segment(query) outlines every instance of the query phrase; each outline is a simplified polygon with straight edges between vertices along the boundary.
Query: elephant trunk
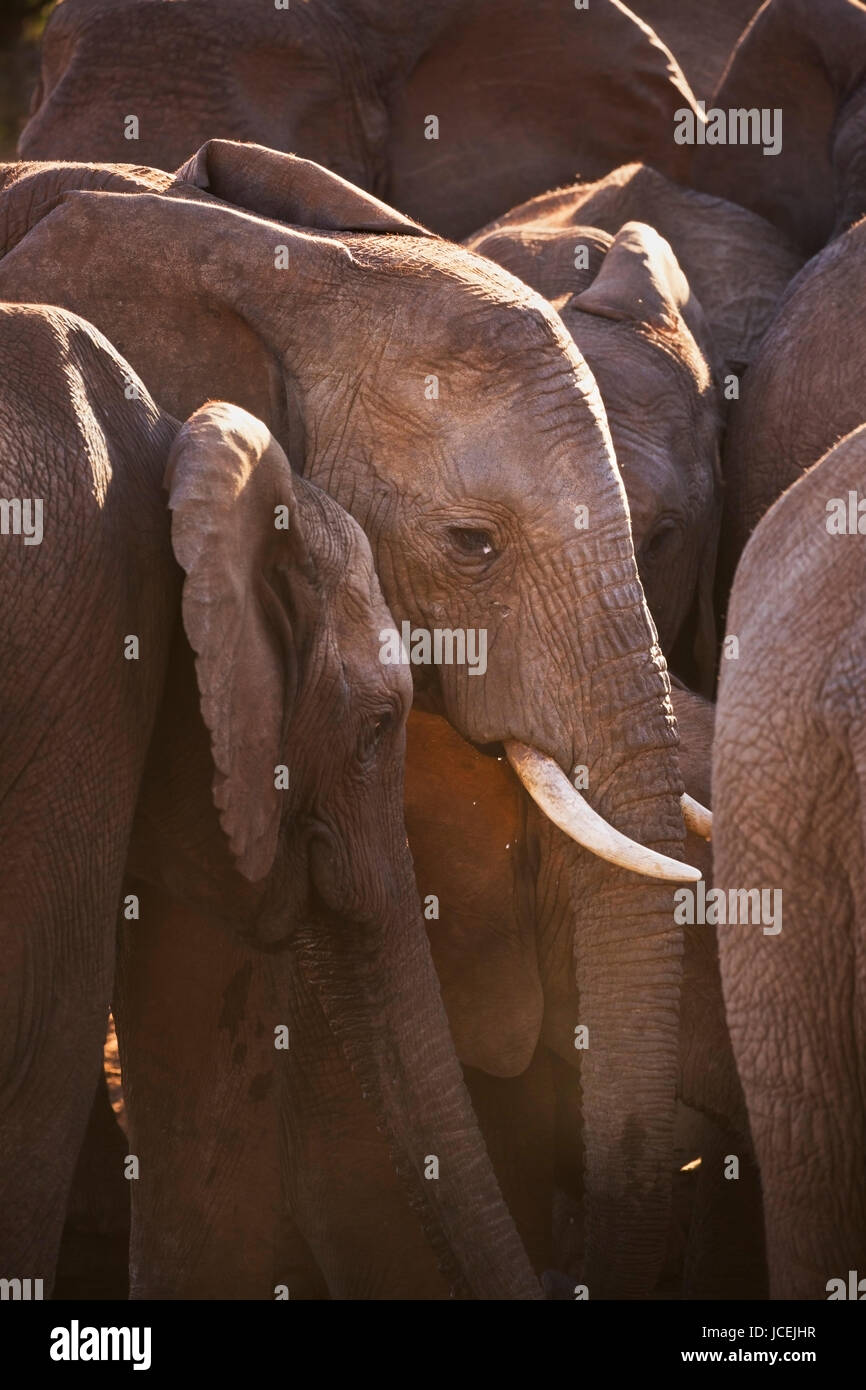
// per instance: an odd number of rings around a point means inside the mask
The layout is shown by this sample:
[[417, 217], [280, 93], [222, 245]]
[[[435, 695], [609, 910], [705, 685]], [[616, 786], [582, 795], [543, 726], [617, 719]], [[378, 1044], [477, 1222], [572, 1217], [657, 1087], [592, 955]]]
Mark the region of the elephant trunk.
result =
[[[579, 1059], [583, 1104], [585, 1164], [585, 1275], [591, 1297], [647, 1297], [658, 1280], [666, 1253], [672, 1182], [673, 1130], [678, 1059], [679, 996], [683, 950], [682, 933], [674, 921], [674, 885], [640, 877], [621, 867], [606, 867], [576, 848], [571, 856], [574, 912], [573, 961], [581, 1033], [575, 1035], [574, 1056]], [[589, 794], [596, 812], [625, 835], [659, 854], [682, 859], [684, 830], [674, 722], [652, 689], [661, 659], [646, 649], [605, 673], [611, 684], [598, 694], [597, 708], [605, 713], [588, 749]]]
[[682, 941], [673, 923], [671, 892], [652, 888], [654, 912], [617, 869], [617, 884], [607, 900], [612, 919], [579, 920], [574, 943], [574, 964], [585, 1050], [580, 1051], [585, 1151], [586, 1226], [585, 1231], [585, 1275], [591, 1297], [647, 1297], [660, 1275], [666, 1248], [672, 1181], [673, 1130], [678, 1052], [678, 1012]]
[[[619, 586], [608, 585], [582, 602], [579, 658], [587, 674], [572, 707], [575, 779], [592, 811], [632, 845], [622, 859], [596, 842], [588, 848], [574, 842], [571, 813], [542, 821], [533, 815], [538, 837], [539, 964], [545, 996], [545, 1037], [580, 1072], [584, 1161], [585, 1279], [590, 1297], [648, 1297], [659, 1277], [666, 1253], [672, 1184], [673, 1134], [678, 1058], [678, 1019], [683, 943], [674, 915], [674, 878], [687, 879], [669, 860], [682, 861], [685, 839], [683, 788], [677, 759], [677, 735], [665, 666], [639, 589], [624, 566]], [[664, 857], [657, 878], [636, 870], [645, 851]]]
[[542, 1293], [498, 1187], [454, 1050], [412, 883], [410, 892], [395, 895], [372, 936], [369, 926], [356, 926], [330, 913], [297, 939], [297, 960], [302, 973], [318, 997], [328, 1023], [377, 1118], [395, 1168], [454, 1296], [487, 1300], [542, 1299]]

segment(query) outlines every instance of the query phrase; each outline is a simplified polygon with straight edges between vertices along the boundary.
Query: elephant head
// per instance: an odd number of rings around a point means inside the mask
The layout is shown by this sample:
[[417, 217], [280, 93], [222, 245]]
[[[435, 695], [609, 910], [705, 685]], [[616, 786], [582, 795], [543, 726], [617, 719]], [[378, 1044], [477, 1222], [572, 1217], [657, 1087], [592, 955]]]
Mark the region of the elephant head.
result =
[[[629, 221], [648, 224], [669, 244], [710, 328], [719, 375], [740, 374], [755, 355], [787, 285], [803, 263], [803, 254], [778, 227], [737, 203], [683, 186], [647, 164], [635, 163], [616, 168], [597, 181], [578, 183], [543, 194], [515, 208], [467, 240], [468, 245], [498, 259], [498, 253], [485, 250], [484, 242], [497, 246], [523, 239], [528, 249], [544, 238], [544, 262], [552, 260], [565, 271], [578, 245], [586, 245], [590, 228], [615, 236]], [[547, 248], [547, 241], [562, 243], [559, 254]], [[590, 254], [586, 268], [596, 272], [596, 260]], [[526, 279], [526, 274], [513, 264], [502, 262]], [[573, 232], [569, 257], [567, 233]], [[548, 274], [540, 264], [539, 274]]]
[[[583, 12], [558, 0], [455, 0], [394, 6], [387, 0], [317, 0], [317, 4], [239, 0], [66, 0], [53, 11], [44, 33], [41, 75], [19, 151], [27, 159], [131, 161], [172, 170], [195, 148], [211, 137], [250, 141], [301, 154], [389, 200], [448, 236], [463, 236], [522, 199], [571, 179], [576, 166], [592, 178], [632, 157], [648, 157], [675, 177], [686, 173], [688, 152], [672, 141], [675, 111], [695, 105], [691, 90], [667, 48], [618, 0], [596, 0]], [[548, 94], [541, 107], [534, 100], [540, 83]], [[535, 107], [531, 127], [525, 120], [529, 105]], [[448, 178], [441, 177], [446, 151]]]
[[40, 75], [20, 153], [29, 158], [83, 159], [141, 163], [171, 170], [195, 147], [215, 135], [297, 149], [368, 188], [381, 189], [387, 121], [382, 89], [404, 65], [411, 65], [431, 29], [441, 25], [449, 6], [438, 7], [434, 22], [419, 10], [410, 34], [390, 21], [381, 0], [355, 0], [349, 4], [259, 6], [253, 3], [141, 0], [66, 0], [51, 15], [43, 37]]
[[[490, 1169], [452, 1045], [424, 933], [403, 821], [403, 754], [411, 682], [405, 669], [378, 660], [378, 632], [390, 623], [363, 533], [332, 499], [295, 474], [266, 426], [235, 406], [213, 402], [193, 414], [175, 437], [166, 469], [173, 551], [183, 571], [182, 626], [175, 635], [163, 699], [152, 740], [132, 840], [129, 869], [143, 884], [207, 914], [285, 961], [276, 976], [290, 989], [295, 974], [318, 1005], [373, 1110], [409, 1199], [453, 1289], [460, 1297], [531, 1298], [541, 1296]], [[297, 1010], [291, 1020], [293, 1053], [312, 1056], [308, 1011]], [[134, 1049], [129, 1059], [132, 1133], [134, 1138], [137, 1076]], [[437, 1183], [423, 1180], [424, 1158], [433, 1152], [442, 1166]], [[302, 1233], [309, 1234], [310, 1213], [293, 1212]], [[138, 1231], [133, 1220], [132, 1263], [136, 1269]]]
[[712, 687], [715, 666], [715, 630], [712, 596], [720, 508], [718, 446], [720, 424], [713, 378], [713, 342], [702, 310], [666, 241], [647, 225], [630, 221], [612, 238], [590, 227], [549, 228], [508, 224], [473, 240], [474, 249], [498, 261], [546, 296], [558, 310], [599, 385], [627, 495], [639, 572], [664, 652], [672, 653], [688, 616], [694, 651], [687, 654], [704, 685]]
[[[595, 852], [623, 867], [598, 860], [599, 892], [587, 891], [586, 949], [599, 951], [599, 975], [621, 980], [617, 1011], [637, 992], [643, 1008], [660, 1001], [654, 1044], [630, 1033], [607, 1051], [616, 1022], [609, 989], [589, 1007], [609, 1014], [595, 1073], [584, 1091], [590, 1124], [602, 1114], [590, 1170], [603, 1187], [590, 1266], [635, 1290], [655, 1279], [666, 1222], [681, 938], [671, 919], [670, 892], [626, 867], [660, 878], [697, 878], [679, 860], [685, 833], [667, 675], [638, 577], [624, 493], [597, 387], [561, 320], [544, 300], [493, 264], [446, 243], [316, 165], [261, 149], [214, 142], [198, 153], [168, 195], [67, 192], [0, 263], [0, 294], [49, 297], [84, 310], [124, 351], [166, 407], [183, 416], [217, 389], [264, 417], [302, 471], [345, 506], [365, 529], [396, 629], [408, 622], [412, 656], [417, 632], [476, 639], [476, 658], [439, 663], [415, 664], [416, 692], [481, 749], [504, 745], [536, 797]], [[588, 796], [580, 798], [567, 779], [576, 765]], [[607, 1087], [613, 1065], [619, 1104], [611, 1109]], [[635, 1225], [642, 1231], [637, 1258], [628, 1259]], [[79, 247], [74, 271], [62, 250]]]

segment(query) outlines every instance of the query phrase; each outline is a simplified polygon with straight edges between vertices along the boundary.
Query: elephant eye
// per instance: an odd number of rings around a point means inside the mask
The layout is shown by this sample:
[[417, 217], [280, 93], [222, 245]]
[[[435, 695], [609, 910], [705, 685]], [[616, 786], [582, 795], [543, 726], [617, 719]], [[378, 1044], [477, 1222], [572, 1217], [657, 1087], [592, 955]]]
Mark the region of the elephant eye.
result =
[[658, 525], [652, 534], [647, 538], [642, 547], [642, 554], [648, 558], [658, 555], [667, 540], [676, 528], [676, 523], [672, 520], [666, 520]]
[[467, 528], [456, 526], [448, 527], [448, 537], [454, 547], [464, 555], [474, 558], [492, 558], [496, 553], [494, 539], [490, 532], [483, 529]]
[[372, 757], [379, 749], [384, 740], [394, 727], [396, 718], [392, 710], [383, 710], [365, 726], [361, 741], [361, 752], [363, 757], [368, 758]]

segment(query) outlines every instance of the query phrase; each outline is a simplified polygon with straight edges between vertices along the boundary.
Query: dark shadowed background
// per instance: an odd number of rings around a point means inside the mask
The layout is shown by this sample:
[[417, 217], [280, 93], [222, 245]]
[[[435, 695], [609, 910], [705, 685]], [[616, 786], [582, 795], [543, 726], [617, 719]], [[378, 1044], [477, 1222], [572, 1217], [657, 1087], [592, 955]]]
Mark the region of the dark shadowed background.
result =
[[31, 95], [37, 79], [39, 55], [39, 42], [43, 27], [57, 0], [0, 0], [0, 160], [8, 161], [14, 158], [18, 136], [27, 118]]

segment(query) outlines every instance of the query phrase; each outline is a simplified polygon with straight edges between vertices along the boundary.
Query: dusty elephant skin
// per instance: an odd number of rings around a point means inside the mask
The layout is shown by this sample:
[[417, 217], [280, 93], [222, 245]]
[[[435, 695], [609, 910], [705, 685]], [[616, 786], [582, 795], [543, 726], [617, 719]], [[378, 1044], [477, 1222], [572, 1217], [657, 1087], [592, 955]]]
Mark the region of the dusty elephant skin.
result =
[[[792, 282], [776, 317], [744, 382], [741, 398], [732, 412], [723, 454], [725, 498], [720, 547], [718, 584], [721, 594], [727, 594], [740, 557], [752, 531], [776, 499], [844, 435], [858, 427], [866, 417], [866, 355], [862, 347], [861, 307], [866, 293], [866, 221], [861, 221], [816, 255]], [[846, 344], [841, 354], [828, 351], [832, 344]]]
[[[683, 1103], [702, 1117], [707, 1166], [701, 1174], [696, 1220], [703, 1224], [687, 1250], [684, 1288], [688, 1296], [733, 1298], [760, 1294], [762, 1286], [762, 1250], [755, 1248], [743, 1227], [760, 1221], [760, 1197], [751, 1171], [735, 1195], [723, 1180], [721, 1160], [712, 1167], [722, 1135], [734, 1134], [740, 1154], [749, 1152], [742, 1096], [727, 1036], [712, 934], [704, 927], [684, 929], [683, 979], [676, 1019], [678, 1056], [676, 1094]], [[586, 1048], [576, 1047], [576, 1025], [584, 1025], [592, 999], [605, 997], [612, 1016], [627, 1018], [635, 1033], [641, 1035], [645, 1007], [637, 989], [632, 997], [622, 995], [612, 968], [604, 969], [605, 956], [595, 948], [592, 922], [585, 922], [582, 910], [587, 894], [610, 893], [612, 885], [597, 885], [591, 862], [556, 834], [548, 822], [536, 817], [531, 829], [540, 868], [535, 886], [535, 924], [539, 974], [544, 988], [545, 1006], [542, 1040], [580, 1080], [582, 1090], [600, 1061], [599, 1052], [625, 1050], [625, 1042], [590, 1026]], [[674, 709], [682, 722], [681, 761], [687, 790], [709, 803], [707, 767], [712, 732], [712, 706], [692, 693], [676, 687], [672, 693]], [[708, 875], [713, 861], [709, 846], [690, 835], [686, 855]], [[620, 1071], [615, 1064], [606, 1073], [606, 1083], [615, 1106]], [[562, 936], [569, 941], [574, 957], [572, 969], [563, 967]], [[736, 1221], [733, 1227], [724, 1228], [725, 1205]], [[592, 1213], [585, 1214], [588, 1241], [592, 1236]], [[668, 893], [668, 909], [673, 917], [673, 888]]]
[[[567, 238], [573, 232], [571, 264], [574, 269], [574, 243], [583, 242], [590, 227], [615, 236], [628, 221], [647, 223], [669, 244], [704, 313], [714, 344], [714, 361], [722, 378], [729, 372], [741, 373], [754, 357], [786, 287], [803, 263], [803, 255], [785, 234], [763, 218], [734, 202], [678, 184], [647, 164], [635, 163], [619, 167], [595, 182], [577, 183], [534, 198], [501, 216], [466, 241], [473, 249], [484, 250], [486, 242], [496, 247], [518, 239], [525, 242], [528, 255], [520, 261], [524, 270], [538, 238], [557, 242], [563, 247], [556, 265], [565, 271]], [[523, 274], [516, 264], [504, 263], [517, 274]]]
[[[552, 757], [563, 771], [584, 765], [593, 809], [634, 841], [679, 858], [684, 838], [675, 728], [667, 702], [667, 678], [638, 580], [624, 496], [596, 386], [558, 316], [537, 295], [489, 262], [444, 243], [314, 164], [260, 149], [212, 141], [191, 160], [169, 195], [67, 191], [0, 262], [0, 292], [17, 298], [39, 293], [87, 315], [125, 352], [166, 408], [183, 417], [210, 395], [227, 393], [265, 420], [309, 478], [322, 484], [366, 528], [387, 602], [397, 624], [485, 630], [489, 663], [483, 680], [459, 666], [415, 667], [416, 683], [469, 741], [485, 746], [513, 739]], [[588, 1021], [599, 1018], [602, 1039], [584, 1091], [588, 1135], [589, 1281], [598, 1294], [641, 1294], [657, 1280], [667, 1226], [682, 944], [665, 886], [597, 861], [598, 893], [588, 889], [583, 950], [622, 985], [617, 997], [626, 1011], [633, 996], [651, 1020], [654, 1041], [622, 1035], [609, 992], [587, 993]], [[0, 206], [19, 225], [19, 193], [13, 184]], [[48, 168], [42, 200], [26, 191], [31, 205], [48, 202], [55, 173]], [[588, 507], [590, 529], [574, 528], [576, 505]], [[60, 248], [81, 247], [73, 273]], [[610, 1106], [609, 1066], [615, 1068], [618, 1105]]]
[[[70, 1180], [99, 1072], [113, 971], [113, 937], [126, 848], [148, 738], [164, 674], [165, 642], [174, 596], [170, 546], [159, 482], [174, 430], [145, 402], [111, 447], [101, 434], [100, 413], [85, 404], [79, 416], [70, 406], [69, 391], [89, 380], [95, 397], [124, 398], [119, 359], [84, 325], [56, 312], [2, 307], [3, 496], [42, 500], [44, 532], [40, 545], [25, 547], [21, 537], [3, 535], [4, 657], [0, 819], [5, 864], [2, 916], [2, 1185], [0, 1249], [9, 1272], [51, 1281]], [[80, 679], [75, 633], [86, 633], [88, 669], [104, 673], [102, 681]], [[150, 658], [138, 664], [123, 660], [125, 634], [133, 632]], [[120, 608], [116, 600], [124, 581], [123, 554], [129, 544], [128, 568], [139, 575]], [[39, 392], [35, 392], [27, 371], [35, 359], [41, 367]], [[125, 473], [124, 495], [110, 485], [115, 468]], [[59, 449], [82, 466], [55, 466]]]
[[[663, 650], [672, 654], [684, 623], [691, 616], [694, 664], [708, 689], [714, 681], [716, 650], [712, 602], [717, 532], [720, 517], [719, 450], [720, 416], [712, 372], [714, 347], [704, 315], [668, 244], [648, 225], [628, 221], [613, 239], [589, 227], [548, 228], [542, 223], [508, 224], [469, 240], [472, 249], [497, 261], [549, 299], [564, 321], [599, 385], [627, 495], [640, 576]], [[586, 269], [575, 270], [578, 249], [586, 246]]]
[[866, 162], [863, 151], [866, 128], [866, 6], [856, 0], [766, 0], [740, 39], [710, 104], [721, 109], [766, 109], [782, 111], [782, 148], [776, 156], [765, 157], [759, 144], [740, 146], [704, 144], [695, 148], [690, 181], [699, 189], [731, 198], [769, 219], [810, 255], [866, 212]]
[[594, 0], [584, 13], [562, 0], [461, 0], [393, 5], [390, 0], [297, 0], [282, 10], [257, 0], [66, 0], [53, 12], [44, 36], [41, 79], [19, 150], [25, 159], [131, 161], [174, 170], [197, 146], [214, 137], [249, 140], [310, 158], [396, 205], [444, 235], [460, 237], [521, 200], [573, 178], [577, 168], [592, 178], [631, 158], [646, 157], [675, 177], [685, 177], [688, 153], [672, 141], [674, 112], [695, 102], [680, 69], [665, 46], [617, 0]]
[[[553, 1172], [580, 1203], [581, 1172], [564, 1170], [560, 1156], [580, 1118], [580, 1075], [587, 1051], [575, 1047], [575, 1028], [584, 1016], [569, 957], [571, 939], [578, 954], [585, 900], [572, 845], [543, 821], [530, 803], [521, 807], [519, 785], [508, 767], [474, 751], [440, 718], [413, 709], [408, 724], [406, 820], [419, 888], [423, 902], [436, 901], [425, 923], [458, 1056], [473, 1069], [466, 1075], [484, 1134], [509, 1206], [539, 1271], [552, 1266], [579, 1278], [581, 1262], [552, 1237]], [[688, 1108], [704, 1155], [683, 1278], [688, 1297], [739, 1298], [764, 1295], [760, 1192], [751, 1158], [745, 1107], [727, 1032], [713, 929], [701, 924], [685, 930], [684, 974], [679, 1027], [678, 1099]], [[680, 760], [687, 792], [709, 806], [714, 706], [677, 684], [671, 692], [680, 734]], [[708, 843], [690, 834], [686, 855], [711, 882], [712, 856]], [[737, 1184], [724, 1180], [724, 1155], [742, 1154], [743, 1171]]]
[[[4, 689], [2, 834], [12, 872], [4, 898], [2, 941], [10, 999], [4, 1008], [3, 1265], [50, 1282], [68, 1188], [95, 1084], [113, 972], [114, 935], [124, 861], [136, 878], [140, 932], [126, 943], [117, 998], [131, 1149], [144, 1165], [133, 1193], [131, 1260], [133, 1293], [165, 1294], [164, 1270], [142, 1266], [153, 1222], [167, 1236], [177, 1278], [197, 1250], [210, 1185], [227, 1181], [222, 1155], [188, 1184], [185, 1222], [165, 1232], [161, 1223], [172, 1201], [158, 1145], [161, 1076], [148, 1079], [147, 1028], [139, 1034], [149, 955], [159, 948], [159, 924], [205, 917], [271, 953], [276, 1006], [292, 1013], [297, 1058], [279, 1080], [291, 1110], [305, 1054], [343, 1073], [349, 1133], [360, 1084], [403, 1186], [403, 1201], [392, 1197], [395, 1249], [380, 1256], [390, 1278], [398, 1268], [411, 1289], [418, 1255], [425, 1292], [442, 1273], [452, 1292], [465, 1298], [541, 1297], [489, 1166], [452, 1046], [422, 925], [402, 816], [402, 749], [411, 688], [407, 673], [377, 661], [376, 635], [389, 621], [363, 533], [331, 499], [295, 475], [267, 427], [234, 406], [212, 402], [183, 425], [161, 414], [131, 369], [87, 322], [57, 310], [7, 304], [2, 310], [5, 451], [19, 462], [9, 479], [18, 493], [39, 489], [45, 532], [4, 537], [12, 592], [4, 647], [15, 654], [35, 628], [46, 636]], [[291, 1115], [282, 1138], [296, 1268], [327, 1242], [306, 1203], [303, 1161]], [[244, 1020], [244, 970], [221, 1010], [230, 1031]], [[87, 647], [87, 680], [76, 679], [72, 633]], [[422, 1168], [430, 1152], [441, 1159], [440, 1182], [425, 1183]], [[56, 791], [47, 828], [44, 789], [47, 758]], [[346, 1279], [338, 1254], [323, 1261], [326, 1281]], [[42, 367], [38, 397], [22, 376], [23, 362]], [[202, 1127], [220, 1129], [218, 1104]], [[375, 1268], [364, 1296], [377, 1296]], [[327, 737], [327, 765], [316, 750]]]
[[862, 427], [838, 444], [782, 497], [758, 526], [743, 556], [732, 594], [729, 627], [740, 635], [740, 659], [723, 663], [713, 773], [715, 796], [715, 882], [720, 888], [780, 888], [782, 896], [781, 930], [767, 933], [757, 925], [719, 927], [720, 955], [728, 1023], [747, 1102], [763, 1185], [771, 1298], [826, 1299], [862, 1267], [866, 1230], [864, 1079], [864, 883], [863, 803], [865, 762], [863, 674], [866, 652], [863, 614], [864, 556], [862, 535], [829, 531], [827, 503], [862, 490], [866, 458], [866, 438]]
[[[324, 1033], [314, 1051], [284, 1059], [296, 1066], [290, 1104], [282, 1109], [305, 1161], [293, 1169], [317, 1184], [304, 1209], [329, 1213], [339, 1192], [348, 1204], [336, 1220], [321, 1219], [315, 1258], [279, 1212], [274, 1054], [265, 1026], [276, 1010], [266, 962], [182, 906], [166, 909], [131, 881], [147, 899], [149, 931], [124, 976], [133, 994], [141, 1044], [133, 1076], [162, 1093], [157, 1126], [140, 1124], [136, 1145], [159, 1156], [161, 1201], [136, 1255], [152, 1279], [137, 1286], [154, 1292], [153, 1269], [164, 1269], [163, 1291], [182, 1297], [264, 1297], [274, 1282], [287, 1285], [293, 1299], [328, 1297], [320, 1269], [340, 1297], [369, 1297], [370, 1251], [378, 1249], [383, 1221], [392, 1222], [395, 1183], [356, 1096], [354, 1103]], [[554, 1182], [581, 1199], [579, 1062], [572, 1030], [583, 1015], [569, 967], [571, 933], [580, 933], [585, 903], [561, 898], [556, 912], [544, 900], [549, 879], [560, 872], [567, 881], [573, 849], [561, 835], [544, 861], [539, 910], [535, 883], [544, 826], [506, 762], [477, 752], [442, 717], [413, 709], [407, 725], [406, 822], [428, 936], [452, 1035], [496, 1176], [537, 1272], [570, 1270], [570, 1287], [582, 1277], [582, 1256], [554, 1237]], [[730, 1298], [762, 1293], [761, 1253], [749, 1237], [760, 1233], [760, 1195], [749, 1167], [743, 1103], [725, 1028], [713, 932], [699, 927], [686, 930], [677, 1091], [704, 1153], [683, 1278], [687, 1296]], [[690, 793], [708, 805], [712, 705], [678, 686], [673, 691], [685, 785]], [[403, 1269], [413, 1268], [412, 1297], [443, 1297], [443, 1289], [404, 1222], [401, 1247], [389, 1239], [390, 1259], [401, 1258], [395, 1283], [379, 1285], [381, 1296], [408, 1297]], [[191, 1146], [233, 1176], [204, 1189], [188, 1158]], [[709, 846], [690, 835], [687, 855], [710, 878]], [[744, 1154], [740, 1183], [723, 1181], [725, 1154]], [[177, 1231], [188, 1234], [182, 1268], [178, 1268]], [[125, 933], [127, 949], [140, 938], [134, 927]], [[338, 1251], [343, 1277], [332, 1272]]]
[[668, 46], [680, 65], [697, 98], [706, 99], [714, 90], [741, 35], [760, 6], [763, 0], [702, 0], [697, 6], [690, 0], [634, 0], [630, 8], [651, 26], [661, 41]]

